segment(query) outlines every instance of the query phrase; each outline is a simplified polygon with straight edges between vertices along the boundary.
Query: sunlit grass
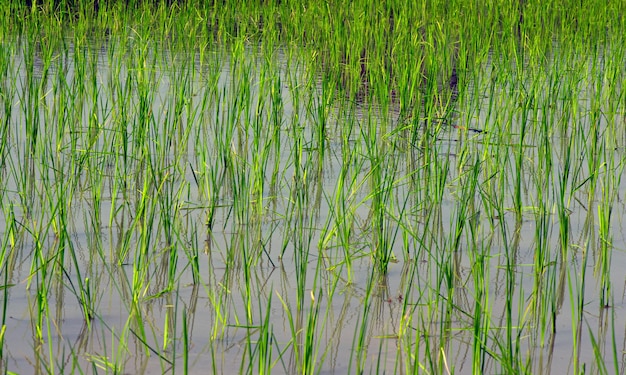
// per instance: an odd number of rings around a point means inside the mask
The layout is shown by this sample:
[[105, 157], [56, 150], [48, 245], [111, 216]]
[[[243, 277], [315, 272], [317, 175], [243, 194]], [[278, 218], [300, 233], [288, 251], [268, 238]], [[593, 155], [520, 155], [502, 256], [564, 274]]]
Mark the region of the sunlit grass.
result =
[[453, 373], [622, 372], [624, 318], [620, 314], [625, 246], [621, 226], [626, 133], [624, 5], [619, 1], [469, 3], [464, 1], [404, 2], [146, 2], [142, 1], [60, 1], [5, 2], [0, 8], [0, 236], [0, 370], [4, 373], [207, 373], [362, 373]]

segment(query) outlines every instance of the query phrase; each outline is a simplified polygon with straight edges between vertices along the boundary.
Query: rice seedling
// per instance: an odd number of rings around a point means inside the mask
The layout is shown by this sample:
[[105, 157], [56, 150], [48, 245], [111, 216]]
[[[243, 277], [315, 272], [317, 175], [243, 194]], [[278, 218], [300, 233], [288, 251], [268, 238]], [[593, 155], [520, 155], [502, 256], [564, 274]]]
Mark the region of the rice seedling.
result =
[[[513, 1], [488, 4], [453, 1], [413, 2], [294, 2], [108, 1], [33, 1], [0, 4], [0, 288], [0, 371], [4, 373], [150, 373], [231, 373], [408, 372], [455, 373], [623, 372], [623, 325], [621, 291], [624, 242], [621, 227], [626, 132], [624, 6], [620, 1]], [[571, 358], [567, 369], [557, 358]]]

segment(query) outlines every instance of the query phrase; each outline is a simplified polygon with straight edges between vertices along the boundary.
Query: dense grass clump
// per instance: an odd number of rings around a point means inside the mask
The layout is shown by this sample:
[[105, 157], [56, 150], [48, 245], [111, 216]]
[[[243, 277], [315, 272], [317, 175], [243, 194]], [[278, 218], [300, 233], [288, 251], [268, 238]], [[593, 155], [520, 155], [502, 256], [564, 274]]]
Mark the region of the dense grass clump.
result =
[[625, 5], [623, 1], [336, 1], [115, 1], [36, 0], [0, 4], [0, 373], [271, 373], [459, 373], [624, 373], [623, 267], [626, 260], [622, 228], [626, 139]]

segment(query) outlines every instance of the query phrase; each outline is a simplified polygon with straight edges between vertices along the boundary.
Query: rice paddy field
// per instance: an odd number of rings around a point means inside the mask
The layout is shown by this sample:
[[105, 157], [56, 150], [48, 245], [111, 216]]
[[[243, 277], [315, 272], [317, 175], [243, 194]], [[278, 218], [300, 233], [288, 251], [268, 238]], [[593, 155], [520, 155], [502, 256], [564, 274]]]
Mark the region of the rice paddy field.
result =
[[464, 0], [140, 1], [6, 0], [0, 4], [0, 374], [538, 374], [623, 374], [626, 370], [626, 181], [622, 181], [626, 159], [626, 3], [620, 0]]

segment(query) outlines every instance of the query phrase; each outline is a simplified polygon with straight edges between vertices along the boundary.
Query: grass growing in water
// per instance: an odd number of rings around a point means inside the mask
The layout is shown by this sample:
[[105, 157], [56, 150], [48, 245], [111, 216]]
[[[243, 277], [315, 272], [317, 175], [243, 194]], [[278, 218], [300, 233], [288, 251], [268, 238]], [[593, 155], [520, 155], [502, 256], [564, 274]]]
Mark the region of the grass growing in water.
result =
[[[623, 370], [619, 335], [623, 330], [620, 267], [624, 261], [621, 231], [625, 126], [623, 8], [621, 2], [575, 4], [528, 1], [493, 5], [462, 2], [258, 3], [176, 3], [49, 1], [2, 5], [0, 64], [0, 152], [2, 212], [0, 366], [3, 372], [202, 372], [346, 372], [534, 372], [563, 369], [552, 358], [571, 357], [569, 372]], [[18, 351], [6, 343], [29, 342]]]

